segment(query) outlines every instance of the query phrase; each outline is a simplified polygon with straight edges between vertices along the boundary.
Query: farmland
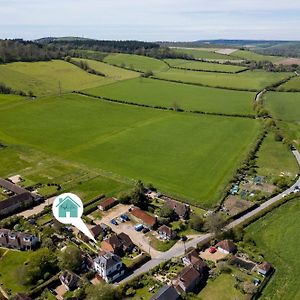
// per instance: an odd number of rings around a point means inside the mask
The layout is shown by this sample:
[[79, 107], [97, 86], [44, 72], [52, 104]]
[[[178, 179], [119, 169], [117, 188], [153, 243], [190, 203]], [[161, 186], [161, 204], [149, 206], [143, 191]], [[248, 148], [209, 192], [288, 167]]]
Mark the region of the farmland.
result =
[[180, 59], [165, 59], [164, 61], [168, 63], [171, 67], [175, 67], [185, 69], [194, 70], [198, 70], [214, 72], [235, 73], [247, 69], [244, 67], [232, 65], [228, 65], [219, 63], [211, 63], [199, 61], [195, 61]]
[[161, 60], [156, 59], [144, 56], [125, 54], [117, 53], [119, 54], [111, 54], [107, 55], [104, 59], [104, 62], [114, 65], [115, 65], [138, 71], [145, 72], [151, 71], [155, 72], [159, 72], [168, 69], [168, 66]]
[[[33, 149], [46, 155], [51, 156], [70, 164], [80, 164], [97, 172], [106, 174], [124, 181], [134, 179], [141, 179], [147, 183], [151, 182], [162, 191], [207, 207], [212, 207], [218, 203], [225, 186], [233, 174], [238, 164], [250, 149], [257, 135], [260, 128], [259, 122], [249, 119], [206, 116], [155, 110], [105, 102], [81, 96], [76, 96], [71, 94], [58, 97], [52, 97], [42, 100], [28, 101], [24, 100], [25, 104], [1, 110], [0, 127], [0, 140], [8, 144], [17, 144], [26, 149]], [[221, 139], [223, 143], [221, 148], [219, 143]]]
[[216, 73], [200, 72], [183, 70], [173, 69], [166, 72], [157, 73], [155, 77], [163, 79], [178, 81], [214, 87], [222, 87], [224, 88], [235, 89], [257, 91], [289, 77], [292, 74], [288, 73], [273, 73], [261, 71], [247, 71], [237, 74], [228, 74]]
[[153, 106], [176, 107], [186, 110], [196, 110], [213, 113], [236, 114], [253, 114], [252, 104], [256, 94], [250, 92], [225, 90], [189, 85], [175, 83], [145, 78], [138, 79], [128, 80], [114, 84], [91, 89], [84, 91], [90, 94], [118, 100], [124, 100], [140, 104], [144, 104]]
[[287, 82], [282, 85], [279, 88], [278, 86], [278, 90], [287, 91], [293, 90], [300, 91], [300, 77], [298, 76], [296, 77], [294, 77]]
[[261, 299], [299, 299], [300, 295], [300, 290], [297, 282], [300, 275], [300, 262], [296, 253], [300, 246], [299, 229], [300, 231], [299, 221], [300, 199], [296, 198], [276, 209], [263, 218], [250, 225], [246, 230], [246, 235], [252, 238], [256, 243], [256, 245], [264, 255], [265, 259], [271, 262], [277, 270], [272, 277], [271, 280], [263, 291]]
[[53, 60], [55, 61], [41, 62], [22, 62], [12, 63], [0, 66], [0, 81], [12, 88], [18, 90], [22, 90], [26, 92], [32, 91], [35, 95], [42, 96], [48, 94], [58, 94], [60, 91], [65, 92], [78, 89], [89, 88], [113, 82], [111, 78], [102, 77], [90, 74], [71, 64], [60, 60]]
[[244, 50], [238, 50], [230, 55], [238, 58], [241, 59], [257, 61], [267, 61], [274, 62], [272, 63], [278, 62], [282, 59], [281, 57], [265, 55], [259, 54], [252, 51]]

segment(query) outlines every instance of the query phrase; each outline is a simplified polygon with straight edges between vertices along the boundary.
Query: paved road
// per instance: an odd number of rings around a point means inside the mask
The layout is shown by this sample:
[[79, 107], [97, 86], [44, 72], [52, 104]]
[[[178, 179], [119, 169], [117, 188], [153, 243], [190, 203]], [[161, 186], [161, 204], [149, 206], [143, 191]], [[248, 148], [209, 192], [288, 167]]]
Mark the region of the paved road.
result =
[[[196, 247], [198, 243], [205, 243], [212, 239], [213, 234], [209, 233], [207, 234], [198, 236], [192, 240], [185, 243], [180, 241], [173, 247], [168, 251], [164, 253], [159, 257], [152, 259], [135, 271], [129, 276], [120, 281], [118, 284], [129, 280], [136, 276], [140, 275], [143, 273], [147, 272], [153, 268], [161, 263], [171, 259], [172, 257], [176, 257], [180, 256], [184, 254], [186, 249], [190, 247]], [[293, 192], [293, 191], [296, 186], [300, 186], [300, 178], [298, 178], [297, 182], [292, 186], [285, 191], [278, 195], [270, 199], [262, 204], [257, 208], [250, 212], [242, 216], [238, 219], [228, 224], [225, 228], [230, 229], [235, 227], [239, 225], [248, 219], [259, 213], [266, 208], [270, 206], [281, 199], [285, 196]], [[300, 167], [300, 153], [297, 151], [292, 151], [299, 165]]]

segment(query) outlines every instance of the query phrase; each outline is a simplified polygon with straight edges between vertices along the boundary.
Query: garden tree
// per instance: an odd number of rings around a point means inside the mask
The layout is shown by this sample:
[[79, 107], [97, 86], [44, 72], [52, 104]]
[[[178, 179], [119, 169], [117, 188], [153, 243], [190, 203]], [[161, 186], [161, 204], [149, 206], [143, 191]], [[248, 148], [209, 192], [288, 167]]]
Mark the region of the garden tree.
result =
[[71, 246], [67, 246], [64, 250], [59, 252], [58, 259], [58, 264], [61, 270], [65, 270], [66, 269], [72, 271], [78, 270], [82, 264], [83, 260], [82, 258], [81, 251], [76, 247], [72, 245]]
[[118, 195], [118, 199], [120, 203], [125, 204], [129, 204], [131, 200], [130, 194], [127, 192], [122, 192]]
[[26, 285], [32, 285], [36, 284], [39, 280], [43, 279], [47, 280], [51, 273], [52, 274], [57, 273], [57, 260], [56, 256], [54, 252], [46, 248], [41, 248], [31, 254], [30, 259], [27, 264], [19, 268], [18, 273], [18, 278], [20, 283]]
[[190, 222], [191, 226], [191, 228], [197, 231], [201, 231], [203, 228], [204, 223], [203, 219], [199, 216], [195, 215], [194, 214], [191, 218]]
[[174, 210], [170, 207], [168, 205], [164, 204], [161, 208], [160, 213], [160, 217], [172, 219], [174, 218]]
[[205, 226], [209, 231], [213, 233], [217, 236], [221, 234], [223, 232], [221, 231], [225, 223], [224, 219], [217, 213], [213, 213], [209, 215], [208, 215], [206, 219]]
[[42, 239], [42, 242], [41, 247], [45, 248], [52, 249], [54, 248], [54, 244], [51, 238], [49, 237]]
[[243, 289], [246, 294], [254, 295], [257, 291], [257, 288], [252, 282], [246, 281], [243, 284]]
[[101, 283], [97, 285], [90, 285], [86, 287], [85, 291], [86, 295], [85, 299], [88, 300], [115, 300], [120, 299], [117, 291], [113, 286], [108, 284], [102, 283]]
[[144, 192], [145, 192], [145, 189], [143, 184], [142, 181], [139, 180], [136, 184], [130, 195], [131, 199], [131, 204], [146, 210], [148, 207], [149, 201], [147, 197]]

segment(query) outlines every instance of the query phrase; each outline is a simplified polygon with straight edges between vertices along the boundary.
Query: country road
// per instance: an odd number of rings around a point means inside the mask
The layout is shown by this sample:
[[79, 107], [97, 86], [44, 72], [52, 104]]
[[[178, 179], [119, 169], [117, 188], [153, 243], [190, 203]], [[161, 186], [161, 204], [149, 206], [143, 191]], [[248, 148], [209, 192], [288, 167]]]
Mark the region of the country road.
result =
[[[176, 244], [176, 245], [166, 252], [162, 253], [160, 257], [156, 257], [155, 259], [152, 259], [135, 271], [130, 275], [120, 281], [116, 283], [117, 285], [127, 281], [150, 270], [161, 263], [169, 260], [174, 257], [178, 257], [184, 254], [186, 249], [190, 247], [196, 247], [198, 243], [205, 243], [213, 238], [213, 233], [208, 233], [206, 234], [198, 236], [192, 240], [185, 243], [185, 244], [181, 241]], [[262, 204], [257, 208], [244, 215], [228, 224], [224, 229], [231, 229], [241, 224], [250, 218], [258, 214], [266, 208], [272, 205], [281, 199], [285, 196], [293, 192], [296, 186], [300, 186], [300, 177], [298, 177], [296, 183], [282, 193], [271, 198], [267, 201]], [[296, 150], [292, 152], [296, 159], [300, 168], [300, 152]]]

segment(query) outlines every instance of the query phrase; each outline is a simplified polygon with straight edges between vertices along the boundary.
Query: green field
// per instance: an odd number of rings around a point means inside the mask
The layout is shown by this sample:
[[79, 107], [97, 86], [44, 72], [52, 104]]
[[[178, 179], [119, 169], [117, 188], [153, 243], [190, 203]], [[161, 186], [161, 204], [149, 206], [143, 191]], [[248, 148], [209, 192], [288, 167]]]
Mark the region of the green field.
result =
[[55, 61], [41, 62], [22, 62], [12, 63], [4, 65], [0, 65], [0, 82], [4, 83], [8, 86], [17, 90], [22, 90], [26, 92], [30, 91], [39, 96], [49, 94], [58, 94], [60, 90], [64, 92], [89, 88], [113, 82], [112, 78], [107, 78], [90, 74], [71, 64], [64, 61], [54, 60]]
[[287, 82], [282, 85], [279, 88], [278, 86], [278, 90], [288, 91], [293, 90], [300, 91], [300, 77], [298, 76], [296, 77], [294, 77]]
[[138, 79], [128, 80], [114, 84], [91, 89], [84, 91], [90, 94], [109, 98], [154, 106], [173, 107], [178, 107], [185, 110], [195, 110], [214, 113], [235, 114], [253, 114], [252, 104], [256, 94], [250, 92], [225, 90], [189, 85], [174, 83], [152, 79], [140, 78]]
[[246, 235], [254, 239], [256, 243], [256, 247], [264, 254], [266, 260], [273, 264], [276, 270], [270, 281], [263, 291], [261, 299], [279, 300], [282, 299], [300, 299], [300, 287], [298, 283], [300, 275], [300, 261], [297, 252], [300, 247], [300, 225], [299, 221], [300, 199], [298, 198], [276, 209], [263, 218], [250, 225], [246, 230]]
[[179, 81], [183, 82], [188, 83], [198, 84], [207, 86], [228, 88], [246, 90], [257, 91], [262, 89], [270, 85], [280, 81], [288, 77], [291, 73], [274, 73], [262, 71], [247, 71], [237, 74], [229, 74], [215, 73], [192, 71], [184, 70], [172, 69], [168, 71], [156, 74], [156, 78]]
[[71, 164], [79, 163], [98, 172], [105, 172], [114, 176], [127, 179], [141, 179], [146, 183], [151, 182], [162, 191], [182, 198], [186, 198], [194, 203], [211, 207], [220, 201], [220, 196], [239, 163], [250, 149], [257, 136], [260, 126], [259, 122], [249, 119], [208, 116], [171, 112], [111, 103], [82, 96], [70, 95], [65, 95], [61, 97], [33, 101], [8, 109], [0, 111], [0, 140], [12, 144], [31, 148]]
[[118, 53], [120, 54], [111, 54], [107, 55], [104, 59], [104, 62], [114, 65], [127, 68], [138, 71], [143, 72], [149, 72], [147, 71], [157, 72], [164, 71], [168, 69], [168, 66], [161, 60], [156, 59], [144, 56], [128, 54], [124, 54]]
[[171, 67], [175, 67], [184, 69], [197, 70], [216, 72], [233, 73], [239, 72], [243, 70], [246, 70], [247, 68], [239, 66], [229, 65], [218, 63], [211, 63], [207, 62], [195, 61], [180, 59], [166, 59], [163, 61], [166, 61]]
[[257, 155], [257, 159], [256, 163], [257, 167], [257, 173], [262, 176], [266, 176], [273, 177], [280, 176], [284, 175], [289, 177], [294, 178], [299, 171], [298, 165], [293, 155], [286, 145], [279, 141], [275, 141], [274, 133], [269, 133], [265, 139]]
[[244, 50], [238, 50], [231, 54], [231, 56], [236, 57], [240, 59], [250, 60], [257, 61], [269, 61], [274, 63], [279, 61], [282, 60], [282, 57], [281, 57], [266, 55], [259, 54], [252, 51]]
[[113, 66], [99, 61], [87, 59], [85, 59], [71, 58], [76, 61], [81, 61], [81, 60], [87, 63], [89, 67], [93, 69], [106, 75], [107, 77], [117, 81], [120, 80], [128, 79], [138, 77], [140, 76], [140, 73]]

